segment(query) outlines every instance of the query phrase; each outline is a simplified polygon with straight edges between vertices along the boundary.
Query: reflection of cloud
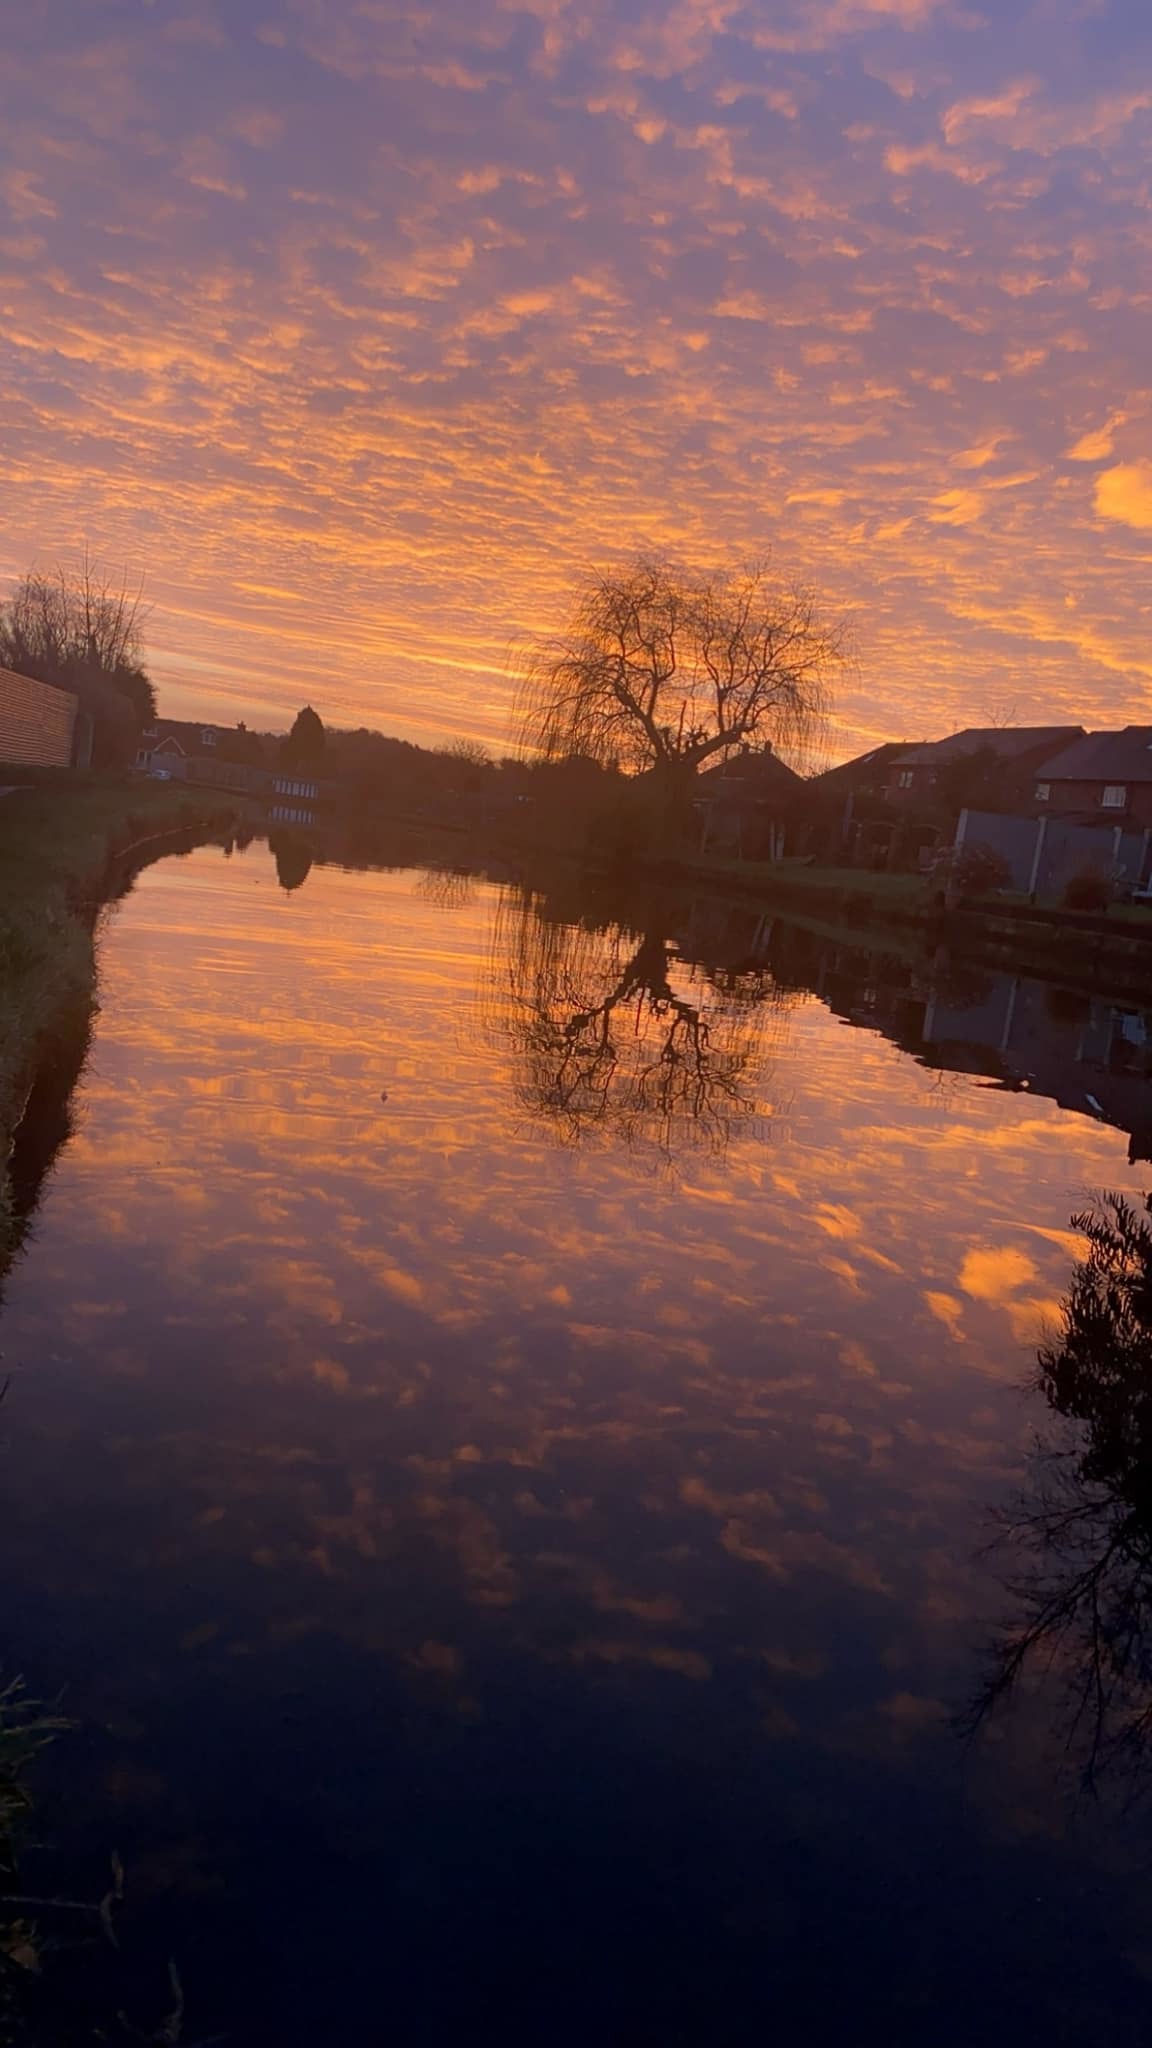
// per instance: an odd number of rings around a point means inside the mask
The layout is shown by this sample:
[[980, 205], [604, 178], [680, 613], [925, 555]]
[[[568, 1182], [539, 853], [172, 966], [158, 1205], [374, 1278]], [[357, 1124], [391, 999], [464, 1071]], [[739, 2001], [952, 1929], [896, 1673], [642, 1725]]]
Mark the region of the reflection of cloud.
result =
[[1113, 1192], [1072, 1220], [1083, 1239], [1067, 1292], [1054, 1308], [1046, 1339], [1037, 1353], [1037, 1388], [1058, 1420], [1035, 1445], [1027, 1489], [1003, 1518], [1013, 1616], [993, 1648], [986, 1679], [970, 1710], [974, 1727], [1041, 1670], [1054, 1675], [1063, 1757], [1077, 1759], [1086, 1784], [1094, 1786], [1110, 1767], [1123, 1766], [1136, 1790], [1145, 1789], [1152, 1721], [1147, 1634], [1152, 1554], [1150, 1526], [1149, 1360], [1152, 1331], [1152, 1233], [1146, 1220], [1152, 1196], [1138, 1207]]
[[697, 1653], [664, 1644], [610, 1639], [594, 1639], [578, 1644], [568, 1653], [572, 1662], [630, 1665], [646, 1665], [658, 1670], [696, 1681], [706, 1681], [712, 1677], [712, 1667], [708, 1659]]
[[974, 1249], [965, 1254], [959, 1277], [959, 1286], [973, 1298], [999, 1306], [1036, 1277], [1036, 1265], [1027, 1255], [1012, 1247]]
[[[130, 1417], [83, 1478], [85, 1537], [77, 1568], [100, 1599], [128, 1517], [139, 1520], [140, 1579], [196, 1592], [170, 1623], [174, 1640], [212, 1619], [250, 1654], [326, 1634], [388, 1658], [422, 1694], [482, 1695], [491, 1656], [548, 1654], [569, 1685], [745, 1678], [839, 1696], [846, 1637], [869, 1644], [876, 1738], [890, 1744], [892, 1689], [936, 1693], [923, 1665], [950, 1657], [976, 1596], [961, 1563], [973, 1500], [1009, 1483], [1021, 1432], [1014, 1320], [1062, 1279], [1068, 1256], [1064, 1186], [1124, 1177], [1120, 1134], [1042, 1102], [958, 1083], [946, 1098], [887, 1040], [849, 1030], [798, 993], [772, 1049], [774, 1095], [791, 1103], [787, 1132], [734, 1124], [724, 1151], [698, 1147], [681, 1182], [651, 1173], [611, 1128], [596, 1147], [558, 1148], [516, 1104], [518, 1072], [469, 1004], [498, 898], [480, 882], [471, 901], [432, 901], [403, 873], [341, 872], [320, 862], [288, 905], [266, 848], [225, 860], [213, 848], [148, 871], [104, 939], [100, 1037], [77, 1132], [57, 1165], [34, 1258], [16, 1273], [6, 1350], [49, 1362], [48, 1400], [69, 1417], [68, 1439], [30, 1479], [46, 1514], [88, 1436], [76, 1420], [131, 1394]], [[690, 971], [685, 937], [673, 988], [735, 1001], [743, 976], [719, 965]], [[60, 1553], [52, 1545], [22, 1561], [30, 1586], [53, 1576]], [[825, 1254], [837, 1259], [846, 1287], [829, 1288]], [[1027, 1253], [1002, 1241], [1019, 1216]], [[729, 928], [696, 921], [718, 949]], [[953, 1346], [940, 1322], [980, 1340]]]
[[949, 1331], [958, 1342], [963, 1342], [963, 1306], [954, 1296], [938, 1290], [926, 1290], [924, 1299], [931, 1312]]

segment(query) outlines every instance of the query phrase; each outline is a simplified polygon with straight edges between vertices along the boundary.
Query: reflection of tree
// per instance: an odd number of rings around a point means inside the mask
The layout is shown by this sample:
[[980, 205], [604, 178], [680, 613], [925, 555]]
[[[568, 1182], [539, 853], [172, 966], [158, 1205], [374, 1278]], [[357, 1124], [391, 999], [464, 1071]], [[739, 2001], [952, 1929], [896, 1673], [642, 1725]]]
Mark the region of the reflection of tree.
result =
[[598, 929], [546, 920], [532, 900], [507, 895], [497, 916], [497, 983], [503, 990], [499, 1019], [517, 1055], [517, 1093], [526, 1107], [550, 1120], [568, 1143], [600, 1131], [637, 1145], [652, 1144], [666, 1156], [684, 1145], [722, 1150], [735, 1128], [754, 1115], [756, 1082], [765, 1052], [766, 1024], [781, 1025], [787, 1002], [766, 971], [713, 973], [685, 964], [659, 928], [640, 932], [618, 923]]
[[416, 885], [416, 892], [423, 900], [440, 908], [454, 909], [467, 907], [474, 900], [474, 878], [471, 870], [432, 866], [423, 868]]
[[292, 834], [270, 834], [269, 847], [275, 860], [279, 885], [287, 893], [303, 886], [310, 873], [314, 858], [313, 850], [306, 841]]
[[974, 1722], [1007, 1697], [1033, 1666], [1058, 1671], [1069, 1690], [1068, 1746], [1079, 1759], [1087, 1782], [1094, 1783], [1106, 1765], [1140, 1762], [1152, 1731], [1152, 1227], [1122, 1198], [1112, 1194], [1072, 1223], [1087, 1240], [1087, 1256], [1064, 1299], [1059, 1340], [1039, 1352], [1039, 1387], [1068, 1427], [1061, 1439], [1038, 1446], [1032, 1492], [1007, 1519], [1007, 1537], [1020, 1559], [1011, 1581], [1020, 1616], [997, 1647], [991, 1673], [973, 1711]]

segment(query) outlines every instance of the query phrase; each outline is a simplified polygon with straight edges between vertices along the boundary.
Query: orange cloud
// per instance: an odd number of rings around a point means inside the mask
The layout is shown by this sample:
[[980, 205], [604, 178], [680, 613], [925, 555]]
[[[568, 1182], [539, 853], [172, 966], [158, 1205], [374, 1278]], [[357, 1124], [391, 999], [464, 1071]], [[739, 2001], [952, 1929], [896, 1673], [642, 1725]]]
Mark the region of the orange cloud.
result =
[[1152, 461], [1145, 459], [1118, 465], [1100, 474], [1096, 480], [1095, 503], [1097, 513], [1103, 518], [1119, 522], [1139, 530], [1152, 530]]
[[[1130, 548], [1148, 524], [1143, 464], [1124, 462], [1098, 479], [1094, 526], [1062, 465], [1111, 458], [1113, 430], [1144, 408], [1143, 205], [1135, 169], [1143, 95], [1094, 76], [1072, 23], [1008, 69], [985, 40], [952, 36], [949, 7], [920, 0], [778, 0], [770, 19], [725, 0], [684, 0], [662, 10], [445, 0], [430, 55], [411, 7], [326, 10], [273, 3], [243, 65], [225, 29], [141, 22], [58, 48], [29, 9], [6, 42], [0, 205], [0, 397], [6, 426], [0, 581], [88, 541], [148, 579], [155, 669], [168, 707], [281, 723], [311, 695], [331, 718], [435, 739], [461, 729], [507, 744], [509, 642], [555, 625], [587, 569], [645, 545], [712, 562], [771, 547], [854, 617], [861, 659], [839, 707], [838, 750], [874, 743], [915, 718], [942, 732], [1008, 695], [1024, 720], [1138, 717], [1149, 663]], [[1010, 431], [1013, 473], [996, 492], [962, 486], [993, 474]]]

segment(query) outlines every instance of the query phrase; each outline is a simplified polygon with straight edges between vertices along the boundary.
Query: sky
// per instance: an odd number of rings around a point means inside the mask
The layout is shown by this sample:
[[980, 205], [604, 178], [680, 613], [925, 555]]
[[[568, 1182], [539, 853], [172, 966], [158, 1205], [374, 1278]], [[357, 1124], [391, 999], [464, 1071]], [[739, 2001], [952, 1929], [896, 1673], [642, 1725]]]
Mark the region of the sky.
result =
[[559, 626], [582, 578], [645, 549], [709, 569], [769, 554], [781, 574], [812, 581], [850, 626], [854, 658], [837, 694], [833, 753], [1004, 719], [1113, 725], [1152, 718], [1152, 350], [1152, 9], [1138, 0], [444, 0], [26, 0], [7, 23], [0, 86], [0, 582], [87, 548], [147, 591], [149, 655], [165, 711], [282, 727], [306, 698], [327, 718], [433, 742], [458, 734], [509, 745], [509, 666], [526, 640]]

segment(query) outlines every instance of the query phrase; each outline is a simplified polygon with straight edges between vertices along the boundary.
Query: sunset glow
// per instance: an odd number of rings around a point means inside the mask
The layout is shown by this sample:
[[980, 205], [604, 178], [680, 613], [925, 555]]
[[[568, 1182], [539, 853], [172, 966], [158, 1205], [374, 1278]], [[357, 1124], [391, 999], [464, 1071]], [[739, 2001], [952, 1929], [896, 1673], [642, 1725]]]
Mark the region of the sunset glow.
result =
[[0, 79], [0, 582], [87, 544], [147, 582], [151, 656], [165, 711], [283, 726], [306, 696], [335, 724], [370, 723], [410, 737], [507, 739], [509, 646], [558, 620], [575, 577], [645, 545], [705, 563], [771, 550], [853, 616], [858, 660], [840, 695], [837, 753], [1013, 714], [1018, 721], [1118, 725], [1148, 717], [1152, 477], [1148, 371], [1152, 17], [1142, 0], [1000, 0], [982, 7], [949, 0], [456, 0], [325, 5], [323, 0], [51, 0], [11, 12]]

